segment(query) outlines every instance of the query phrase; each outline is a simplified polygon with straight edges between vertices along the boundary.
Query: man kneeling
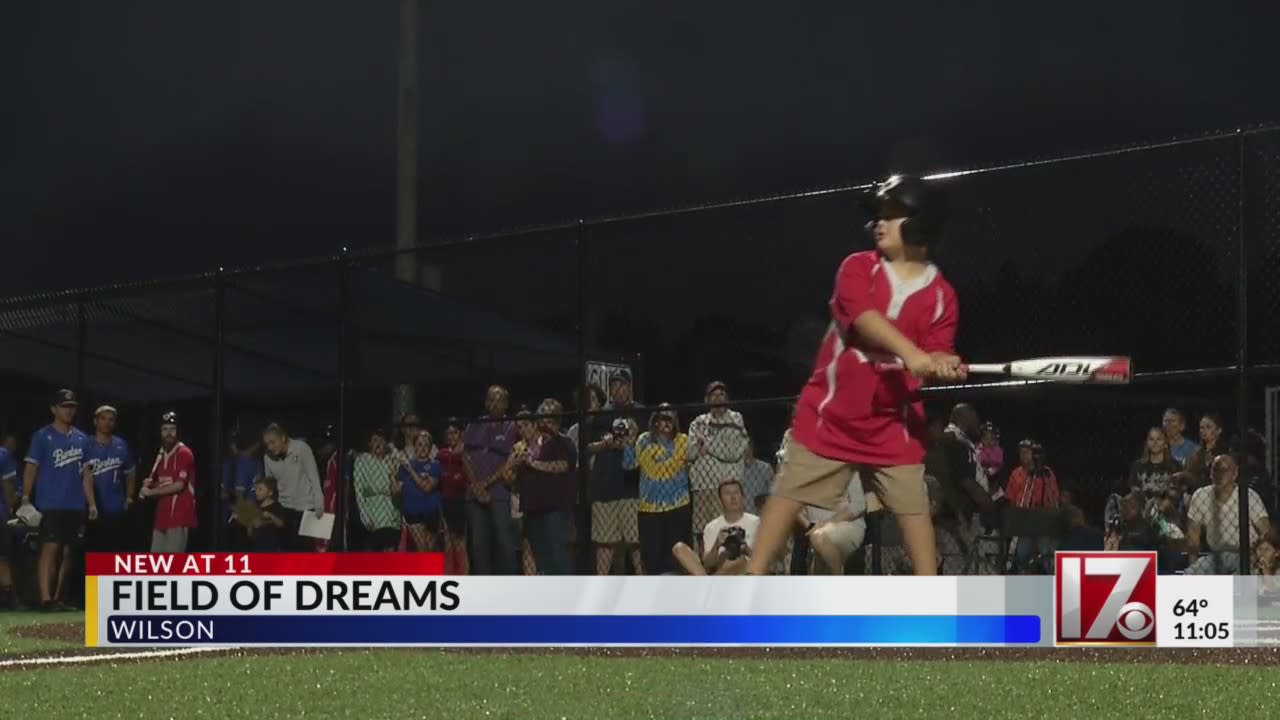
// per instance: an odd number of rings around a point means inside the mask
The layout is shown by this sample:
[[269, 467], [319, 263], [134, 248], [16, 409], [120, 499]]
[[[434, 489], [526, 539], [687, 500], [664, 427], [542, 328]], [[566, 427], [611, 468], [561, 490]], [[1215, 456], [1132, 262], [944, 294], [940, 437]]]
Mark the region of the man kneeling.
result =
[[681, 566], [691, 575], [715, 575], [741, 574], [745, 569], [760, 521], [758, 516], [745, 512], [745, 498], [741, 483], [736, 480], [729, 480], [719, 485], [718, 494], [723, 513], [706, 524], [703, 533], [703, 547], [705, 551], [701, 557], [685, 543], [679, 542], [673, 546], [672, 553]]

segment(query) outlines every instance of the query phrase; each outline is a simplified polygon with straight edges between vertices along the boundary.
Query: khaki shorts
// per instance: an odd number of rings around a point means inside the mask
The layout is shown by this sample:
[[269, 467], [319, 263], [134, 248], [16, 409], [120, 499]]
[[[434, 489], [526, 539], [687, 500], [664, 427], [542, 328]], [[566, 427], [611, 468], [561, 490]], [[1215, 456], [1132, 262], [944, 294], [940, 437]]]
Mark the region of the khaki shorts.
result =
[[604, 545], [623, 543], [634, 545], [639, 543], [638, 522], [639, 499], [631, 498], [592, 503], [591, 534], [593, 543]]
[[798, 443], [793, 438], [789, 443], [775, 479], [773, 494], [791, 499], [805, 505], [810, 505], [834, 511], [845, 498], [849, 483], [859, 477], [867, 494], [867, 512], [886, 509], [896, 515], [930, 514], [930, 506], [924, 478], [924, 464], [881, 467], [849, 463], [820, 457]]

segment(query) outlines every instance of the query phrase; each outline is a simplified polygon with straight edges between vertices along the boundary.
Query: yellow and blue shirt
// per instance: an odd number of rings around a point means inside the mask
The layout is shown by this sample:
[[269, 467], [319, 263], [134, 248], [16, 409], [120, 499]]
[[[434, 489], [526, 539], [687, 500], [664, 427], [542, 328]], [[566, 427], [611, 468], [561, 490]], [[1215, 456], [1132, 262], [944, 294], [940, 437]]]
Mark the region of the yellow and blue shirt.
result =
[[682, 433], [676, 435], [671, 439], [664, 439], [650, 433], [644, 433], [638, 439], [634, 446], [626, 446], [623, 453], [623, 468], [629, 470], [639, 468], [639, 512], [664, 512], [678, 509], [690, 503], [688, 468], [688, 461], [692, 451], [688, 436]]

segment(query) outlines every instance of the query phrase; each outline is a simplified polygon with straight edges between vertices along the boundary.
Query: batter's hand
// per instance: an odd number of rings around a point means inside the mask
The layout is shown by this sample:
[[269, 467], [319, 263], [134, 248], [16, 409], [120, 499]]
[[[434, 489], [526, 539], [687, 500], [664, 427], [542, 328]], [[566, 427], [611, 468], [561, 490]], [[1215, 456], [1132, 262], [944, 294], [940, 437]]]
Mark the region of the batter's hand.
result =
[[929, 379], [935, 377], [935, 361], [932, 355], [921, 352], [919, 354], [903, 358], [903, 364], [907, 371], [917, 378], [923, 380]]
[[933, 379], [945, 381], [964, 381], [967, 377], [967, 372], [962, 361], [958, 356], [945, 353], [932, 353], [930, 356], [933, 362]]

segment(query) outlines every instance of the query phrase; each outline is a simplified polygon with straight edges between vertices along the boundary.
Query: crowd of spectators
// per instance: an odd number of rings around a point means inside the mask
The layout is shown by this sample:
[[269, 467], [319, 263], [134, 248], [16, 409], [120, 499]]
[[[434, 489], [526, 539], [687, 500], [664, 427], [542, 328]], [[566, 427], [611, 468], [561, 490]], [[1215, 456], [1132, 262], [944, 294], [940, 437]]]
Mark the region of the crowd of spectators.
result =
[[[1198, 423], [1198, 442], [1186, 436], [1187, 416], [1180, 409], [1167, 409], [1159, 425], [1148, 429], [1132, 464], [1110, 491], [1100, 523], [1094, 525], [1077, 502], [1071, 481], [1058, 478], [1043, 443], [1027, 437], [1017, 444], [1016, 462], [1006, 467], [998, 429], [993, 424], [979, 425], [976, 411], [968, 405], [958, 405], [926, 461], [927, 478], [939, 484], [940, 506], [935, 516], [941, 544], [951, 544], [952, 556], [960, 555], [962, 573], [985, 566], [996, 572], [1052, 573], [1052, 554], [1057, 549], [1157, 551], [1161, 572], [1233, 574], [1244, 561], [1255, 574], [1276, 573], [1276, 486], [1264, 468], [1265, 443], [1252, 429], [1229, 442], [1221, 416], [1208, 412]], [[1240, 478], [1247, 489], [1248, 548], [1241, 553]], [[1000, 536], [986, 560], [973, 555], [986, 538], [990, 549], [997, 530]], [[995, 555], [1003, 559], [1004, 566], [991, 562]]]
[[[774, 465], [759, 456], [743, 415], [730, 406], [729, 389], [723, 381], [707, 384], [702, 411], [683, 429], [677, 409], [667, 403], [646, 409], [634, 401], [631, 375], [625, 368], [609, 376], [607, 388], [585, 386], [569, 412], [553, 397], [512, 412], [510, 393], [499, 385], [488, 389], [482, 417], [445, 421], [440, 443], [413, 413], [400, 417], [392, 432], [376, 428], [340, 457], [332, 430], [308, 443], [274, 422], [248, 435], [232, 430], [217, 492], [226, 550], [311, 552], [329, 550], [343, 522], [333, 523], [341, 488], [350, 488], [350, 550], [443, 552], [448, 574], [571, 574], [583, 540], [591, 543], [596, 574], [729, 574], [741, 572], [751, 554], [760, 512], [773, 481]], [[1095, 524], [1075, 501], [1071, 480], [1058, 478], [1043, 443], [1021, 438], [1010, 458], [997, 425], [982, 422], [975, 407], [962, 403], [929, 423], [925, 471], [943, 573], [1049, 573], [1054, 549], [1155, 550], [1163, 572], [1230, 573], [1246, 562], [1254, 573], [1276, 573], [1275, 486], [1263, 470], [1264, 442], [1254, 431], [1228, 442], [1223, 419], [1213, 413], [1199, 418], [1198, 441], [1187, 437], [1185, 413], [1171, 408], [1150, 431]], [[37, 549], [30, 572], [41, 609], [67, 609], [70, 571], [76, 550], [125, 550], [123, 514], [146, 502], [153, 552], [184, 552], [198, 517], [195, 455], [183, 442], [177, 414], [162, 415], [158, 454], [141, 472], [128, 443], [114, 433], [118, 411], [106, 404], [93, 411], [91, 436], [75, 427], [79, 404], [72, 390], [59, 390], [50, 400], [51, 423], [35, 432], [22, 457], [12, 435], [0, 447], [0, 508], [9, 530], [0, 534], [0, 604], [17, 603], [10, 558], [27, 539]], [[838, 508], [806, 508], [798, 515], [788, 554], [777, 563], [775, 572], [836, 574], [861, 571], [875, 551], [885, 573], [910, 572], [891, 520], [875, 522], [860, 484], [855, 482]], [[591, 533], [579, 535], [579, 457], [585, 458]], [[1241, 479], [1247, 481], [1248, 549], [1240, 552]], [[564, 417], [582, 417], [583, 421], [564, 428]], [[784, 434], [776, 460], [788, 450]]]

